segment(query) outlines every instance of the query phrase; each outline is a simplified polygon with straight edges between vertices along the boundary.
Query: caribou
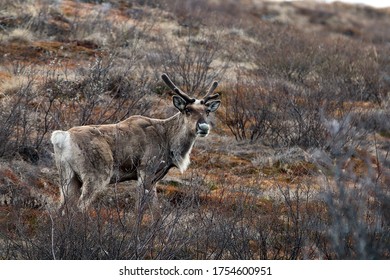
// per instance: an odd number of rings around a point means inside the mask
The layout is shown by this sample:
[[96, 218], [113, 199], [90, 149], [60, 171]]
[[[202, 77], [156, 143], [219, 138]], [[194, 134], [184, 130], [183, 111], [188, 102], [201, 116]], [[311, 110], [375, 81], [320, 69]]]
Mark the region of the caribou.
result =
[[158, 208], [158, 201], [156, 187], [156, 183], [164, 177], [171, 168], [176, 167], [183, 173], [187, 168], [190, 162], [190, 154], [197, 137], [205, 137], [210, 133], [209, 114], [216, 111], [221, 103], [218, 93], [213, 94], [219, 82], [214, 81], [205, 96], [201, 100], [191, 97], [176, 86], [167, 75], [163, 74], [161, 78], [173, 92], [173, 105], [179, 110], [176, 114], [166, 119], [158, 119], [135, 115], [115, 124], [89, 125], [73, 127], [66, 131], [57, 130], [52, 133], [51, 139], [54, 149], [55, 162], [60, 176], [60, 207], [64, 207], [67, 203], [82, 210], [89, 208], [99, 193], [105, 190], [111, 184], [131, 180], [137, 181], [137, 187], [136, 210], [141, 211], [148, 204]]

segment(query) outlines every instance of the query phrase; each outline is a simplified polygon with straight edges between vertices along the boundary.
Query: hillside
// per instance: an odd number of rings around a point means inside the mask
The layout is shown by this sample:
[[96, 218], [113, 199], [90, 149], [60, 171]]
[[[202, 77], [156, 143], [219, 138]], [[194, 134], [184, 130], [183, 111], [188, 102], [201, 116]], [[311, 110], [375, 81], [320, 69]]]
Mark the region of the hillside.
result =
[[[388, 259], [390, 255], [390, 189], [390, 95], [390, 10], [338, 3], [328, 4], [313, 1], [291, 2], [268, 2], [257, 0], [224, 1], [220, 0], [183, 1], [165, 0], [58, 1], [38, 0], [21, 1], [3, 0], [0, 6], [0, 259], [354, 259]], [[213, 129], [207, 138], [198, 139], [191, 155], [191, 166], [183, 175], [177, 170], [171, 170], [158, 186], [163, 216], [162, 221], [134, 222], [134, 183], [118, 183], [96, 200], [95, 209], [85, 213], [72, 212], [62, 216], [55, 208], [59, 200], [59, 180], [50, 139], [51, 131], [58, 129], [65, 130], [78, 125], [114, 123], [136, 114], [164, 118], [175, 114], [170, 91], [161, 80], [161, 73], [168, 73], [174, 82], [190, 95], [201, 97], [213, 81], [218, 79], [222, 105], [213, 118]]]

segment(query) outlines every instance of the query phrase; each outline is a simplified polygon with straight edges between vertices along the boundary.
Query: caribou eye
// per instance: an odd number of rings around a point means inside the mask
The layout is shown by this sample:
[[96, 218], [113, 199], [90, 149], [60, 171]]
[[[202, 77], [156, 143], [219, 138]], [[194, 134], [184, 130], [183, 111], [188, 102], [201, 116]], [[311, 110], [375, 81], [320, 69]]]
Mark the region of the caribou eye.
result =
[[185, 110], [184, 110], [187, 115], [191, 114], [192, 110], [189, 108], [185, 108]]
[[206, 115], [209, 116], [210, 110], [208, 108], [206, 111]]

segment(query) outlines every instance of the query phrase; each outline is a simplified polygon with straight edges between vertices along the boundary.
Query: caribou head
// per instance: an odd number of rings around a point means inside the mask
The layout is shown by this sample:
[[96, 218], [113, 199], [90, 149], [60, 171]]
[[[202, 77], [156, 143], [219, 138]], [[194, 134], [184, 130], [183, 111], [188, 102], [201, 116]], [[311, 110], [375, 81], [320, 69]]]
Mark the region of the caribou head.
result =
[[214, 112], [217, 110], [221, 102], [220, 100], [214, 100], [219, 98], [219, 94], [212, 94], [218, 85], [218, 82], [214, 81], [206, 94], [203, 98], [199, 100], [189, 96], [175, 85], [166, 74], [162, 74], [162, 79], [175, 94], [173, 97], [173, 103], [176, 108], [180, 111], [182, 115], [185, 119], [186, 125], [193, 128], [193, 132], [198, 136], [203, 137], [207, 136], [210, 130], [210, 126], [208, 120], [209, 113]]

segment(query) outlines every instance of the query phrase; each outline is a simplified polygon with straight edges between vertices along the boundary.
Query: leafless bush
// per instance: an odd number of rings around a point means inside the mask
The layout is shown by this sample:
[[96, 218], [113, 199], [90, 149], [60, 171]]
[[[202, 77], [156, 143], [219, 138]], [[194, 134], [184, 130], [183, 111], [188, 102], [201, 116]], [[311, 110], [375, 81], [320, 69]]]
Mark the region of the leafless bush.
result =
[[210, 84], [214, 80], [219, 80], [226, 69], [228, 63], [223, 63], [221, 66], [215, 67], [213, 65], [221, 53], [219, 38], [215, 35], [206, 34], [198, 35], [193, 35], [190, 30], [184, 37], [183, 42], [167, 39], [163, 39], [159, 46], [155, 51], [155, 55], [159, 58], [149, 56], [149, 61], [153, 68], [160, 72], [163, 71], [170, 74], [177, 83], [182, 85], [182, 87], [188, 94], [192, 95], [206, 91]]
[[[319, 193], [309, 180], [293, 186], [286, 184], [275, 184], [275, 193], [269, 197], [264, 197], [261, 184], [255, 188], [229, 182], [222, 182], [211, 189], [207, 178], [194, 174], [188, 184], [181, 185], [176, 191], [162, 189], [162, 212], [161, 219], [156, 221], [145, 213], [146, 222], [138, 224], [136, 215], [129, 206], [122, 207], [124, 200], [108, 204], [101, 199], [94, 204], [96, 209], [84, 214], [68, 210], [64, 216], [51, 210], [32, 212], [15, 207], [10, 212], [9, 226], [5, 229], [0, 227], [0, 257], [7, 259], [358, 259], [386, 259], [389, 255], [388, 251], [390, 239], [388, 228], [389, 193], [385, 183], [390, 174], [375, 168], [369, 171], [370, 177], [358, 177], [353, 172], [354, 166], [345, 168], [346, 160], [351, 157], [346, 156], [333, 167], [335, 187], [323, 185], [323, 192]], [[380, 158], [381, 163], [386, 160], [386, 155]], [[121, 199], [119, 195], [113, 199]]]
[[358, 157], [356, 163], [349, 162], [349, 164], [357, 164], [361, 161], [362, 167], [366, 169], [365, 176], [360, 176], [356, 174], [352, 167], [344, 168], [345, 159], [340, 159], [335, 166], [335, 187], [329, 186], [325, 193], [325, 202], [327, 203], [328, 223], [326, 236], [329, 236], [329, 246], [328, 251], [331, 258], [340, 259], [387, 259], [389, 256], [389, 242], [390, 242], [388, 209], [390, 200], [388, 184], [385, 183], [389, 175], [387, 171], [382, 170], [383, 161], [388, 156], [386, 153], [385, 158], [376, 158], [375, 166], [372, 166], [371, 161], [362, 157]]
[[354, 126], [360, 129], [371, 132], [377, 132], [385, 136], [390, 134], [390, 123], [386, 120], [390, 119], [390, 110], [384, 106], [384, 108], [361, 109], [358, 109], [351, 113], [351, 118], [353, 122]]
[[44, 137], [50, 128], [50, 122], [49, 113], [51, 105], [50, 100], [47, 105], [39, 102], [41, 99], [34, 85], [34, 80], [30, 77], [27, 82], [19, 87], [11, 89], [7, 93], [9, 96], [6, 101], [2, 104], [3, 109], [0, 118], [3, 124], [0, 129], [0, 136], [2, 144], [0, 154], [0, 156], [11, 156], [26, 148], [39, 149], [43, 141]]
[[321, 104], [325, 102], [322, 98], [315, 93], [309, 90], [281, 80], [243, 80], [239, 79], [232, 92], [225, 96], [226, 104], [226, 112], [224, 121], [236, 138], [238, 140], [249, 140], [252, 142], [259, 140], [274, 146], [280, 145], [284, 146], [299, 145], [305, 147], [314, 147], [323, 145], [326, 131], [322, 120], [320, 108]]
[[24, 17], [25, 24], [24, 26], [40, 38], [48, 36], [52, 36], [57, 39], [63, 40], [72, 34], [73, 24], [61, 13], [56, 5], [43, 5], [42, 6], [40, 2], [36, 7], [37, 11], [35, 12], [38, 14], [26, 15]]
[[[133, 75], [131, 67], [119, 67], [114, 64], [115, 58], [106, 59], [98, 58], [84, 69], [80, 69], [80, 74], [77, 80], [68, 80], [60, 78], [49, 79], [42, 87], [42, 90], [47, 91], [51, 98], [56, 100], [53, 106], [53, 114], [58, 122], [57, 126], [70, 127], [76, 125], [111, 123], [124, 119], [132, 114], [139, 113], [145, 113], [150, 107], [150, 105], [145, 97], [149, 90], [149, 80], [142, 72], [140, 76]], [[68, 121], [72, 123], [63, 123]]]
[[147, 214], [142, 214], [146, 220], [142, 223], [138, 223], [139, 218], [137, 213], [132, 212], [133, 207], [117, 207], [124, 202], [118, 201], [110, 206], [104, 205], [103, 201], [95, 203], [95, 209], [87, 213], [82, 213], [68, 209], [64, 215], [47, 207], [44, 211], [27, 211], [19, 207], [12, 207], [9, 211], [8, 227], [0, 227], [0, 258], [5, 259], [179, 259], [188, 259], [194, 256], [194, 243], [201, 241], [194, 238], [202, 225], [198, 227], [192, 224], [190, 211], [195, 209], [193, 195], [181, 197], [180, 202], [176, 199], [175, 206], [171, 205], [168, 201], [164, 202], [160, 219], [156, 220]]
[[173, 13], [178, 20], [179, 24], [188, 28], [197, 29], [201, 26], [205, 24], [209, 18], [209, 16], [215, 8], [215, 5], [211, 4], [210, 1], [206, 0], [193, 1], [191, 0], [178, 1], [174, 0], [162, 0], [162, 7]]
[[324, 92], [332, 92], [335, 98], [342, 102], [349, 101], [370, 101], [378, 103], [382, 102], [382, 96], [380, 88], [380, 71], [378, 63], [378, 59], [374, 49], [367, 47], [360, 47], [354, 42], [346, 41], [341, 39], [336, 41], [325, 42], [322, 55], [324, 59], [317, 67], [317, 72], [322, 80], [321, 84]]
[[225, 122], [237, 140], [261, 141], [275, 145], [311, 147], [322, 147], [327, 144], [328, 130], [325, 120], [334, 119], [341, 123], [351, 111], [350, 103], [358, 101], [368, 101], [380, 104], [384, 101], [383, 91], [380, 87], [381, 73], [379, 61], [374, 49], [366, 46], [359, 46], [354, 42], [347, 39], [323, 39], [303, 33], [291, 27], [264, 25], [260, 31], [246, 30], [250, 34], [256, 37], [263, 44], [255, 45], [249, 45], [245, 50], [256, 66], [253, 74], [237, 71], [237, 83], [230, 94], [226, 96], [227, 108], [225, 118]]
[[248, 50], [257, 66], [258, 75], [280, 78], [301, 86], [316, 90], [320, 95], [331, 97], [333, 101], [341, 103], [347, 101], [372, 101], [381, 103], [380, 76], [380, 70], [375, 49], [369, 46], [362, 45], [355, 41], [340, 37], [335, 39], [320, 38], [312, 34], [306, 34], [289, 27], [278, 27], [272, 26], [265, 30], [262, 30], [262, 34], [254, 33], [263, 43], [259, 48]]
[[266, 75], [270, 77], [284, 79], [288, 81], [299, 85], [304, 84], [307, 77], [312, 71], [318, 60], [315, 46], [310, 37], [297, 31], [292, 27], [282, 27], [265, 25], [265, 29], [258, 32], [253, 30], [250, 34], [257, 37], [263, 43], [255, 49], [249, 49], [248, 53], [252, 58], [257, 67], [258, 74], [263, 76]]

